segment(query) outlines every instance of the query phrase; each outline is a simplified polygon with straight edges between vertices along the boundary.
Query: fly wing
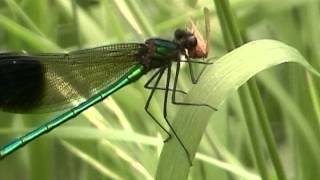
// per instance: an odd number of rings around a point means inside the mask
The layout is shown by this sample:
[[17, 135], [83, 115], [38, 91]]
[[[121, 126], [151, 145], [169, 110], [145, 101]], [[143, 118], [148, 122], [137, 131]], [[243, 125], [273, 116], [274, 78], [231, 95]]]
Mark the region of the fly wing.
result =
[[193, 21], [191, 19], [190, 21], [188, 29], [189, 32], [193, 33], [197, 40], [197, 46], [193, 49], [188, 52], [189, 53], [189, 57], [192, 58], [196, 59], [199, 58], [206, 58], [208, 55], [209, 48], [208, 47], [210, 32], [210, 12], [208, 8], [204, 8], [205, 24], [205, 40], [202, 35]]
[[118, 80], [130, 70], [135, 65], [139, 63], [139, 59], [146, 48], [144, 44], [132, 43], [127, 44], [118, 44], [89, 49], [75, 51], [63, 54], [44, 54], [32, 55], [12, 53], [6, 53], [0, 54], [0, 109], [4, 111], [21, 113], [36, 112], [49, 112], [56, 111], [72, 107], [74, 102], [81, 102], [102, 90]]

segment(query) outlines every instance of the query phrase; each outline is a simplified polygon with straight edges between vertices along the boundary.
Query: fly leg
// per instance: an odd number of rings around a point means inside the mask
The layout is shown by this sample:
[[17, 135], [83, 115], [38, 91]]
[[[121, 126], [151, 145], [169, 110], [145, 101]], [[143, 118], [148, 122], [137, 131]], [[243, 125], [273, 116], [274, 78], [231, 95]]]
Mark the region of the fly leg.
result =
[[[205, 61], [198, 61], [190, 59], [187, 55], [185, 56], [187, 60], [186, 61], [184, 60], [179, 61], [182, 62], [187, 62], [189, 66], [189, 69], [191, 80], [193, 84], [197, 84], [200, 78], [207, 66], [208, 65], [212, 65], [213, 63], [209, 61], [212, 61], [210, 60], [215, 58], [213, 56], [213, 58], [209, 58]], [[201, 64], [205, 65], [205, 67], [201, 69], [201, 70], [198, 76], [196, 77], [194, 74], [194, 72], [192, 64]]]
[[[177, 62], [176, 74], [174, 80], [173, 88], [172, 99], [172, 103], [178, 105], [183, 105], [200, 106], [204, 106], [209, 108], [215, 111], [217, 111], [217, 109], [216, 108], [211, 106], [207, 104], [192, 103], [182, 102], [177, 102], [176, 97], [175, 89], [177, 88], [178, 79], [180, 71], [180, 62]], [[199, 75], [196, 79], [193, 75], [193, 71], [191, 67], [190, 69], [190, 73], [191, 77], [193, 83], [196, 84], [198, 81], [200, 76]]]

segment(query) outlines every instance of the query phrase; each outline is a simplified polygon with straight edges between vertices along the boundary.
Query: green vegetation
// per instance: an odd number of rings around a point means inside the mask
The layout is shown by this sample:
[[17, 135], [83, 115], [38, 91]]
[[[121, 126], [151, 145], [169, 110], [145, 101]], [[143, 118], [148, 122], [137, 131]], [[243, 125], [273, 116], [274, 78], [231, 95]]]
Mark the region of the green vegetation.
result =
[[[169, 118], [190, 152], [195, 157], [191, 169], [181, 146], [174, 138], [164, 145], [162, 141], [165, 135], [143, 110], [149, 91], [143, 88], [146, 77], [120, 91], [75, 119], [32, 143], [0, 162], [0, 179], [30, 179], [34, 180], [73, 179], [187, 179], [249, 179], [297, 179], [301, 180], [312, 179], [320, 176], [320, 102], [319, 93], [320, 39], [318, 18], [320, 14], [320, 2], [315, 0], [229, 0], [204, 0], [170, 1], [156, 0], [152, 1], [70, 0], [5, 0], [0, 2], [0, 51], [50, 52], [65, 51], [122, 42], [141, 42], [150, 37], [173, 38], [173, 33], [176, 28], [185, 26], [190, 18], [194, 19], [202, 32], [204, 32], [203, 7], [210, 8], [212, 21], [209, 56], [218, 56], [213, 65], [208, 66], [198, 85], [191, 85], [186, 65], [179, 81], [179, 88], [189, 92], [186, 97], [179, 94], [178, 98], [185, 101], [207, 103], [219, 109], [216, 113], [206, 108], [169, 105]], [[0, 112], [0, 146], [21, 134], [57, 114], [32, 114], [24, 115]], [[156, 93], [156, 97], [152, 103], [151, 110], [157, 117], [162, 118], [163, 93]]]

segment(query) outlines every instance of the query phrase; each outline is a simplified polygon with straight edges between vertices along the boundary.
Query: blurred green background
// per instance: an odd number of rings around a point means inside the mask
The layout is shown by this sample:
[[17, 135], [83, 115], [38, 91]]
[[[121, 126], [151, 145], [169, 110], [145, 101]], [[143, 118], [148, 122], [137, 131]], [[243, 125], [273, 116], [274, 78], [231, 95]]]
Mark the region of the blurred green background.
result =
[[[91, 179], [154, 179], [162, 146], [162, 139], [165, 135], [157, 125], [148, 117], [143, 108], [149, 93], [142, 87], [148, 76], [123, 89], [70, 122], [27, 146], [0, 162], [0, 179], [16, 180]], [[66, 52], [72, 50], [122, 42], [143, 42], [149, 37], [159, 37], [172, 40], [174, 30], [179, 27], [184, 28], [191, 17], [196, 22], [200, 30], [204, 32], [203, 7], [209, 7], [212, 21], [210, 44], [210, 56], [221, 57], [227, 50], [215, 7], [214, 0], [156, 0], [150, 1], [140, 0], [5, 0], [0, 2], [0, 52], [14, 51], [19, 52]], [[311, 78], [304, 69], [295, 65], [282, 65], [259, 74], [257, 80], [264, 104], [267, 111], [279, 154], [287, 179], [298, 179], [305, 180], [320, 177], [320, 162], [315, 158], [314, 147], [319, 147], [320, 141], [307, 141], [305, 134], [312, 134], [318, 140], [320, 136], [319, 90], [319, 80]], [[236, 23], [239, 27], [245, 41], [261, 39], [275, 39], [294, 47], [305, 57], [312, 66], [319, 70], [320, 27], [319, 23], [320, 5], [319, 0], [230, 0], [232, 11], [236, 17]], [[260, 179], [259, 172], [255, 164], [254, 156], [238, 97], [235, 93], [221, 106], [211, 119], [197, 152], [213, 161], [206, 161], [201, 158], [196, 158], [189, 174], [189, 179], [229, 179]], [[31, 114], [25, 115], [0, 112], [0, 145], [5, 144], [13, 138], [29, 130], [55, 115], [56, 114]], [[258, 137], [270, 179], [278, 179], [272, 164], [260, 131]], [[162, 114], [162, 94], [158, 92], [150, 110], [159, 118]], [[187, 71], [181, 75], [180, 87], [186, 91], [191, 88]], [[177, 107], [169, 105], [170, 110], [169, 114], [170, 120], [174, 117]], [[314, 83], [313, 93], [309, 88], [310, 83]]]

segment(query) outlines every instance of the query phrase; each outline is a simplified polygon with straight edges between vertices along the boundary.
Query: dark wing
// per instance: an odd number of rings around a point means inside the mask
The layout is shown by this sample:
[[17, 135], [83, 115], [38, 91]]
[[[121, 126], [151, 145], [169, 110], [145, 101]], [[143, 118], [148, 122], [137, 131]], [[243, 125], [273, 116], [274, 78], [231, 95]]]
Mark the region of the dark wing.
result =
[[145, 44], [131, 43], [127, 44], [119, 44], [111, 45], [90, 49], [81, 50], [63, 54], [42, 54], [34, 55], [11, 53], [6, 53], [0, 54], [0, 109], [4, 111], [24, 113], [33, 112], [50, 112], [60, 110], [71, 107], [74, 102], [80, 102], [112, 84], [129, 71], [134, 65], [139, 63], [139, 59], [146, 50]]

